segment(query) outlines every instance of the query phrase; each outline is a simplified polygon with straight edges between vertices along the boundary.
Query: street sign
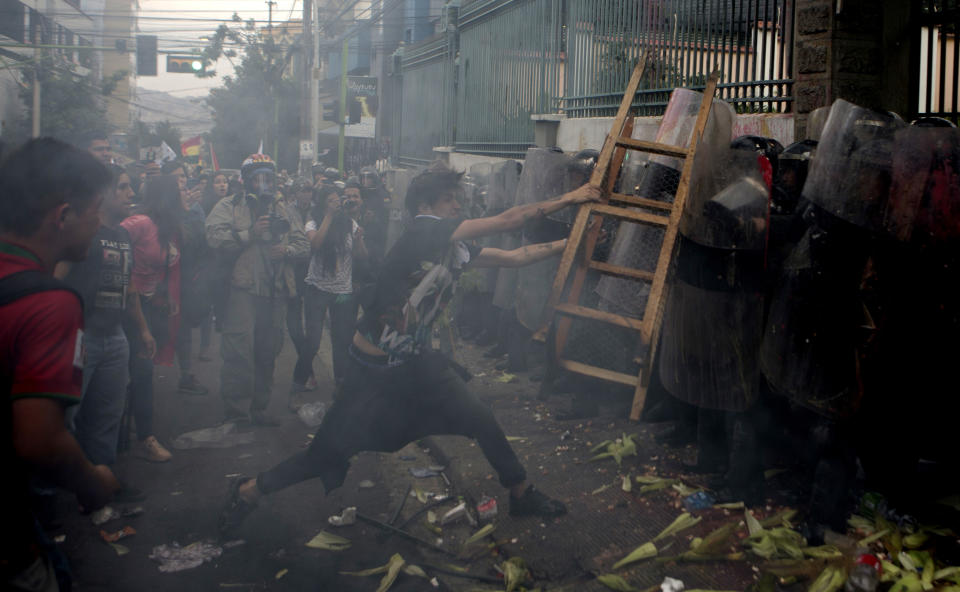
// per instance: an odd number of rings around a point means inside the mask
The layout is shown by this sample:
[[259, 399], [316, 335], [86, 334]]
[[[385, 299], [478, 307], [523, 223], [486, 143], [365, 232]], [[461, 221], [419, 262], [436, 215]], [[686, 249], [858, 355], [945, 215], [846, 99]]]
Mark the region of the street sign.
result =
[[300, 145], [300, 160], [311, 160], [315, 157], [314, 142], [306, 140], [301, 140]]

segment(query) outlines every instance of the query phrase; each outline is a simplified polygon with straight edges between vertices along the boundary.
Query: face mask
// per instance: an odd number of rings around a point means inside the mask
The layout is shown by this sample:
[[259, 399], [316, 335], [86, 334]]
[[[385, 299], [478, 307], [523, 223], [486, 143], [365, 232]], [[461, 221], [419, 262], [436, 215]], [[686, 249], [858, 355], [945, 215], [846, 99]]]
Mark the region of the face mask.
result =
[[251, 185], [255, 194], [259, 197], [272, 197], [275, 192], [275, 181], [274, 177], [271, 173], [263, 172], [254, 175], [251, 181]]

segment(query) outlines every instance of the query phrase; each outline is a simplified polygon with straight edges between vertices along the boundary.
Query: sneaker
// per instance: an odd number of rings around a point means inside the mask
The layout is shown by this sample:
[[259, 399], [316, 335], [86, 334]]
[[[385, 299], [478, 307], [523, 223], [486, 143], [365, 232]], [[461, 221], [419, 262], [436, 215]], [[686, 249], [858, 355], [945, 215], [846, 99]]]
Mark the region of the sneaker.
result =
[[553, 499], [540, 492], [533, 485], [529, 485], [521, 497], [516, 498], [511, 495], [509, 505], [509, 514], [512, 516], [537, 516], [549, 518], [564, 515], [567, 511], [566, 507], [562, 502]]
[[280, 425], [280, 422], [263, 411], [250, 411], [250, 420], [251, 424], [262, 427], [275, 427]]
[[311, 376], [306, 382], [304, 386], [305, 390], [310, 391], [315, 391], [318, 387], [317, 381], [316, 381], [315, 377]]
[[250, 479], [246, 477], [239, 477], [232, 483], [228, 497], [225, 505], [221, 511], [218, 521], [218, 527], [221, 534], [226, 535], [230, 533], [240, 526], [245, 518], [257, 507], [257, 503], [253, 503], [243, 500], [240, 494], [240, 486]]
[[290, 395], [293, 395], [304, 392], [307, 392], [311, 390], [306, 384], [300, 384], [296, 382], [292, 382], [289, 392]]
[[145, 460], [158, 463], [167, 462], [172, 459], [172, 454], [164, 447], [158, 441], [155, 436], [151, 436], [141, 441], [137, 447], [136, 456]]
[[140, 490], [131, 486], [124, 481], [120, 481], [120, 489], [115, 493], [113, 501], [117, 503], [128, 503], [139, 502], [145, 500], [147, 496]]
[[194, 395], [199, 396], [208, 394], [208, 389], [201, 384], [199, 382], [194, 375], [188, 375], [188, 376], [181, 378], [178, 385], [178, 392], [190, 395]]

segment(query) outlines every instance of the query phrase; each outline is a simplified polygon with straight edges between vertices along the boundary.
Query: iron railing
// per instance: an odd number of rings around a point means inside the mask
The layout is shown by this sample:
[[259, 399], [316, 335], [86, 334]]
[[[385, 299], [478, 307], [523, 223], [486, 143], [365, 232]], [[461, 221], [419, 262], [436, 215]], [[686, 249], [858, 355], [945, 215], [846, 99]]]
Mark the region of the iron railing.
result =
[[920, 4], [919, 25], [919, 64], [915, 64], [918, 70], [916, 100], [916, 115], [942, 117], [960, 124], [960, 61], [960, 0], [922, 0]]
[[788, 112], [792, 104], [792, 64], [794, 0], [568, 0], [568, 11], [566, 33], [567, 56], [565, 94], [560, 108], [570, 117], [610, 116], [615, 113], [634, 65], [643, 51], [648, 57], [648, 68], [635, 103], [640, 115], [662, 115], [672, 90], [677, 87], [702, 89], [710, 72], [719, 67], [723, 74], [719, 94], [742, 112]]
[[454, 63], [455, 49], [453, 36], [441, 35], [406, 48], [401, 59], [402, 89], [399, 124], [399, 140], [393, 143], [394, 156], [400, 165], [415, 166], [427, 164], [435, 157], [433, 148], [437, 146], [448, 146], [452, 144], [454, 129], [454, 108], [455, 76]]
[[556, 0], [475, 0], [463, 4], [459, 14], [459, 53], [455, 146], [458, 151], [505, 157], [522, 157], [534, 141], [534, 125], [530, 114], [552, 112], [562, 90], [561, 46], [563, 18], [563, 2]]

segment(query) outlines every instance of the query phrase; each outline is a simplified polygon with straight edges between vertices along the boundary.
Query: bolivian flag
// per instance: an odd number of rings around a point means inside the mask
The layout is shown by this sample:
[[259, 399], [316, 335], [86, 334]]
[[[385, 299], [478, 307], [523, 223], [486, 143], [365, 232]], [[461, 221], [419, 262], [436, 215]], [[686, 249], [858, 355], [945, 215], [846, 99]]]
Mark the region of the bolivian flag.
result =
[[189, 138], [181, 143], [181, 153], [183, 157], [190, 158], [196, 157], [199, 160], [201, 149], [203, 145], [203, 139], [200, 135], [195, 137]]

